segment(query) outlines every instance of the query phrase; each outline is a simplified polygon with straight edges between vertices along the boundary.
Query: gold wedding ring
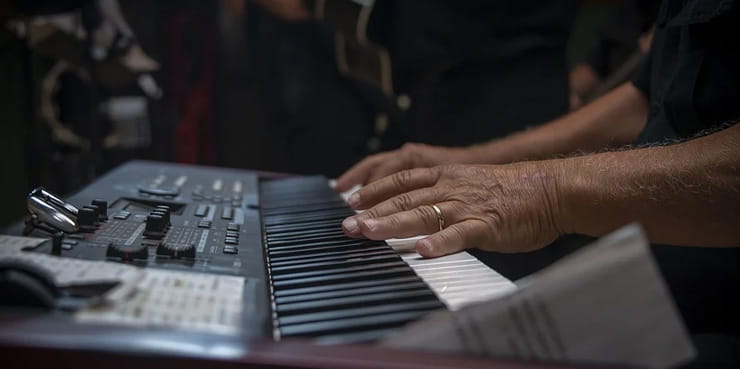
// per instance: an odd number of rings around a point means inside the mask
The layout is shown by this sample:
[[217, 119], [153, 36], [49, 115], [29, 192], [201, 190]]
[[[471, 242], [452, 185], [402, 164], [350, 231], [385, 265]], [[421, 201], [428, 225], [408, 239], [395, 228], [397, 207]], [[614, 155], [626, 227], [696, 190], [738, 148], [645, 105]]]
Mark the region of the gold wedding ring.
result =
[[430, 205], [434, 210], [436, 213], [439, 227], [439, 231], [441, 231], [444, 229], [445, 223], [444, 217], [440, 208], [436, 205]]

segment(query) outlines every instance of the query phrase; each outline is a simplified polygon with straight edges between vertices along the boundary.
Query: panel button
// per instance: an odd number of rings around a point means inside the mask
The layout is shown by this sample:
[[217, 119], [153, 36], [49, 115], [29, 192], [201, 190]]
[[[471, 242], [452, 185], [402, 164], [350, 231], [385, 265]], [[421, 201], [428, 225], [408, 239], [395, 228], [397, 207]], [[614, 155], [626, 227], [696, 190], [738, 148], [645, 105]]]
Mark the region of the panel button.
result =
[[164, 222], [165, 226], [169, 226], [171, 224], [170, 221], [170, 214], [169, 212], [165, 212], [161, 210], [155, 210], [151, 212], [150, 215], [157, 215], [161, 216], [164, 220]]
[[226, 234], [227, 237], [237, 238], [239, 237], [239, 233], [236, 231], [227, 231]]
[[225, 243], [231, 245], [238, 245], [239, 242], [237, 238], [231, 237], [226, 237], [225, 239]]
[[163, 188], [145, 187], [139, 187], [139, 193], [142, 195], [165, 196], [171, 196], [173, 197], [179, 195], [179, 188], [175, 188], [167, 189]]
[[96, 210], [88, 207], [83, 207], [78, 210], [77, 220], [80, 230], [84, 232], [93, 232], [96, 228], [97, 215]]
[[232, 231], [239, 231], [240, 229], [240, 225], [235, 223], [229, 223], [227, 226], [227, 230]]
[[226, 254], [238, 254], [238, 250], [236, 247], [230, 246], [225, 246], [223, 250], [223, 253]]
[[229, 220], [233, 219], [234, 214], [234, 210], [232, 207], [226, 206], [222, 209], [222, 216], [221, 214], [222, 219], [226, 219]]
[[145, 237], [155, 238], [159, 238], [163, 237], [166, 232], [166, 226], [167, 228], [166, 220], [160, 214], [154, 213], [147, 216], [146, 221], [146, 227], [144, 233]]
[[122, 220], [126, 220], [131, 214], [130, 212], [126, 211], [122, 211], [120, 212], [114, 216], [115, 219]]
[[206, 205], [200, 204], [202, 205], [198, 205], [197, 209], [195, 211], [194, 215], [200, 217], [204, 217], [207, 215], [208, 211], [208, 206]]
[[92, 201], [92, 205], [93, 205], [97, 206], [99, 211], [98, 216], [100, 220], [107, 220], [108, 218], [107, 209], [108, 211], [108, 205], [107, 201], [98, 199]]
[[201, 221], [198, 223], [198, 227], [201, 228], [211, 228], [212, 224], [212, 222], [210, 221]]

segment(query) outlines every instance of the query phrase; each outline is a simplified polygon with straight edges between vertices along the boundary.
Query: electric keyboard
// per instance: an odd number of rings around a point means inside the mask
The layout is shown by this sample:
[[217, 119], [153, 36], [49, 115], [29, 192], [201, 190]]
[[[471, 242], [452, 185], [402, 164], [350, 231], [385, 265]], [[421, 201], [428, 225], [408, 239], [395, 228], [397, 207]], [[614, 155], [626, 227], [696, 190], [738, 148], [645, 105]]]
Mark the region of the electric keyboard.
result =
[[[131, 162], [112, 171], [70, 198], [69, 202], [79, 207], [80, 231], [65, 235], [60, 249], [47, 242], [31, 250], [44, 256], [126, 264], [147, 274], [136, 281], [138, 290], [125, 305], [85, 308], [70, 315], [54, 314], [55, 324], [120, 325], [144, 329], [173, 329], [235, 335], [246, 338], [263, 337], [279, 340], [289, 337], [302, 337], [326, 344], [375, 341], [436, 309], [456, 309], [467, 303], [490, 298], [515, 288], [511, 282], [467, 253], [462, 253], [434, 259], [423, 259], [408, 248], [413, 240], [376, 241], [346, 237], [341, 228], [342, 220], [355, 212], [329, 186], [326, 178], [318, 176], [277, 179], [262, 178], [248, 171], [149, 162]], [[200, 324], [199, 317], [214, 318], [208, 315], [228, 314], [229, 318]]]

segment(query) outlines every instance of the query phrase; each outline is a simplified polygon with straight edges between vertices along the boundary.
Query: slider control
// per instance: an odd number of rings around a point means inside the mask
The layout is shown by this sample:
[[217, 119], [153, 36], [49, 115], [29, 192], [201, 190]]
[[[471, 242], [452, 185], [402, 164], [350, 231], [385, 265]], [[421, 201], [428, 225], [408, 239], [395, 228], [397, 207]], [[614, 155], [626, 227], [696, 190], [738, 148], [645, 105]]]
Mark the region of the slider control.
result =
[[79, 229], [84, 232], [91, 232], [95, 231], [96, 227], [97, 216], [97, 210], [93, 208], [87, 206], [79, 209], [77, 217], [77, 221]]
[[163, 237], [166, 232], [166, 222], [163, 216], [159, 214], [151, 214], [147, 216], [146, 223], [146, 227], [144, 233], [146, 237], [158, 239]]
[[108, 205], [107, 201], [98, 199], [96, 199], [92, 201], [92, 205], [96, 206], [98, 210], [98, 219], [102, 221], [108, 219], [108, 215], [107, 213], [108, 209]]

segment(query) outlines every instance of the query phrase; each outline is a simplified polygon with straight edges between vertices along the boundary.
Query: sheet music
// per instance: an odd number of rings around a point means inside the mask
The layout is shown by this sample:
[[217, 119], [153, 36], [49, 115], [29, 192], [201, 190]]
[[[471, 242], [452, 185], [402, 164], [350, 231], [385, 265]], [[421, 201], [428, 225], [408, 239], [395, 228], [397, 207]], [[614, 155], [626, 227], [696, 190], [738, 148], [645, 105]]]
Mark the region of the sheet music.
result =
[[0, 256], [5, 255], [11, 254], [23, 251], [25, 249], [30, 249], [36, 247], [42, 243], [47, 240], [44, 238], [27, 237], [4, 235], [0, 235]]
[[114, 262], [73, 259], [22, 250], [35, 247], [47, 239], [0, 235], [0, 260], [18, 261], [32, 264], [48, 272], [54, 279], [55, 284], [60, 287], [115, 281], [120, 283], [105, 294], [99, 304], [85, 308], [75, 314], [77, 321], [87, 323], [101, 323], [140, 326], [163, 327], [223, 334], [237, 334], [241, 329], [242, 321], [244, 277], [150, 269], [146, 269]]
[[409, 326], [382, 344], [391, 347], [475, 355], [513, 357], [518, 359], [633, 365], [656, 369], [669, 368], [691, 359], [695, 353], [682, 322], [649, 251], [647, 241], [639, 226], [631, 225], [620, 230], [571, 255], [543, 270], [518, 282], [518, 289], [504, 296], [468, 306], [456, 312], [438, 312]]
[[130, 295], [115, 304], [101, 305], [84, 309], [76, 314], [77, 321], [88, 323], [104, 323], [121, 325], [166, 328], [170, 328], [220, 334], [239, 334], [242, 323], [244, 277], [150, 269], [146, 269], [145, 277], [140, 281]]
[[58, 287], [65, 287], [87, 285], [105, 282], [118, 282], [117, 286], [109, 291], [103, 298], [108, 301], [114, 301], [119, 299], [129, 292], [144, 275], [143, 269], [118, 263], [101, 261], [95, 261], [65, 258], [37, 252], [23, 251], [37, 247], [47, 239], [40, 238], [0, 235], [0, 260], [28, 263], [44, 270], [49, 273]]

